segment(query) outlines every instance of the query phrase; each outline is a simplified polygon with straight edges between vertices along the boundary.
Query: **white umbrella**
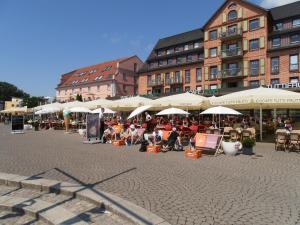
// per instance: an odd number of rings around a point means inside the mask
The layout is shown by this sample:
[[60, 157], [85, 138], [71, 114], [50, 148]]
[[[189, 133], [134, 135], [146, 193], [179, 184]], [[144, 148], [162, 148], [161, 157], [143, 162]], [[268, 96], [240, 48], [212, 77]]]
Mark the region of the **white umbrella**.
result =
[[187, 109], [200, 109], [204, 104], [207, 100], [207, 98], [199, 95], [188, 93], [184, 93], [180, 94], [163, 97], [155, 100], [151, 103], [152, 106], [156, 108], [171, 107], [177, 107]]
[[[106, 108], [104, 108], [104, 114], [115, 114], [116, 112], [110, 109]], [[102, 113], [101, 108], [99, 108], [94, 110], [93, 109], [92, 113], [100, 113], [101, 114]]]
[[70, 109], [76, 107], [82, 107], [89, 108], [89, 106], [85, 106], [87, 105], [83, 102], [78, 101], [75, 101], [71, 102], [63, 103], [62, 106], [63, 109]]
[[74, 108], [70, 108], [69, 111], [73, 113], [89, 113], [93, 112], [89, 109], [85, 107], [72, 107]]
[[96, 100], [85, 102], [86, 107], [87, 107], [91, 109], [95, 109], [100, 107], [104, 107], [105, 105], [105, 107], [110, 104], [111, 104], [112, 101], [111, 100], [103, 99], [98, 99]]
[[156, 114], [157, 115], [187, 115], [191, 114], [181, 109], [175, 108], [171, 108], [163, 110]]
[[36, 115], [40, 115], [44, 114], [44, 111], [43, 110], [39, 110], [34, 113]]
[[241, 113], [237, 111], [230, 108], [220, 106], [214, 107], [213, 107], [206, 110], [199, 114], [205, 115], [209, 114], [210, 115], [219, 115], [219, 127], [220, 129], [220, 124], [221, 120], [220, 119], [220, 115], [241, 115]]
[[138, 96], [134, 96], [136, 97], [131, 97], [119, 99], [120, 100], [111, 101], [111, 103], [107, 105], [106, 106], [106, 107], [115, 109], [116, 108], [124, 110], [129, 110], [134, 109], [140, 106], [147, 105], [151, 105], [151, 104], [153, 100], [146, 98]]
[[233, 109], [221, 106], [216, 106], [218, 107], [213, 107], [206, 110], [199, 114], [206, 114], [223, 115], [241, 115], [241, 113]]
[[129, 115], [128, 119], [130, 119], [142, 113], [152, 107], [151, 105], [145, 105], [147, 106], [142, 106], [137, 108]]

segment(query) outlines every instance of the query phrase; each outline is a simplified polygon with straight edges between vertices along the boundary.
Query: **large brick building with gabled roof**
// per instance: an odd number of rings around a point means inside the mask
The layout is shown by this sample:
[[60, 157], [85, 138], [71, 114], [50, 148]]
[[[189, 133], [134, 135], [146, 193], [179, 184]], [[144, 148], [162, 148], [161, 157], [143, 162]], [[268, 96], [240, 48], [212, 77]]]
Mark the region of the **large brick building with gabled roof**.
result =
[[77, 69], [62, 75], [61, 80], [56, 89], [56, 99], [60, 102], [65, 102], [74, 100], [78, 94], [81, 95], [84, 101], [94, 100], [99, 98], [118, 97], [138, 94], [137, 93], [137, 70], [142, 67], [143, 63], [137, 56], [130, 56], [132, 57], [127, 57], [109, 61], [98, 64]]
[[166, 95], [189, 91], [209, 95], [221, 95], [245, 89], [254, 88], [260, 86], [267, 86], [275, 88], [283, 88], [295, 91], [300, 91], [299, 73], [300, 33], [300, 1], [270, 9], [266, 9], [245, 0], [225, 0], [203, 27], [195, 30], [164, 38], [159, 40], [147, 59], [143, 67], [139, 72], [139, 95]]

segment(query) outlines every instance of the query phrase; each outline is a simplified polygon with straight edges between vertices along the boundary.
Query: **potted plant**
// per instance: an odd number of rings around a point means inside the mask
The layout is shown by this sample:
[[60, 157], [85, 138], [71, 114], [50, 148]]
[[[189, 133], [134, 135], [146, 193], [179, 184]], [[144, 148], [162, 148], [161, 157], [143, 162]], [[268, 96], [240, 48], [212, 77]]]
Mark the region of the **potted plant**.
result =
[[254, 147], [256, 143], [254, 139], [250, 138], [245, 138], [245, 140], [244, 138], [242, 142], [243, 148], [243, 154], [246, 155], [253, 155], [253, 147]]
[[242, 144], [239, 142], [238, 141], [234, 142], [230, 142], [229, 140], [224, 140], [226, 141], [222, 141], [222, 146], [223, 150], [226, 155], [235, 156], [238, 152], [238, 151], [242, 149]]

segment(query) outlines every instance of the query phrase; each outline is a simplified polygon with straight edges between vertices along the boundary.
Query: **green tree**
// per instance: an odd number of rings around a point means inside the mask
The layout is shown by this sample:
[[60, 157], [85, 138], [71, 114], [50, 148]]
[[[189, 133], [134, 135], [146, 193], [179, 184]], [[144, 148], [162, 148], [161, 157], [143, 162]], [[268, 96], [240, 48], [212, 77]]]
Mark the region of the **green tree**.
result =
[[27, 97], [23, 98], [23, 106], [27, 106], [29, 108], [33, 108], [39, 105], [41, 104], [39, 103], [44, 103], [45, 101], [46, 100], [42, 97], [30, 96], [32, 97]]
[[83, 100], [82, 99], [82, 95], [77, 94], [76, 96], [76, 100], [82, 102]]
[[13, 97], [22, 98], [29, 98], [30, 96], [30, 95], [26, 93], [22, 90], [18, 89], [15, 85], [5, 82], [1, 82], [0, 80], [0, 101], [11, 101], [12, 96]]

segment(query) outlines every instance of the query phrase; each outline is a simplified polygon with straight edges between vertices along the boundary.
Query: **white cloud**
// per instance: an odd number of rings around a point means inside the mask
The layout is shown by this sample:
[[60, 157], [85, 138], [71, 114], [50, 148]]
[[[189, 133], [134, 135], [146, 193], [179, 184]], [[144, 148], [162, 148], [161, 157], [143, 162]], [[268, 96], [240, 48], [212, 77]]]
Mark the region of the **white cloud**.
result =
[[260, 4], [263, 7], [268, 9], [271, 8], [279, 6], [286, 4], [287, 4], [298, 1], [299, 0], [262, 0]]

